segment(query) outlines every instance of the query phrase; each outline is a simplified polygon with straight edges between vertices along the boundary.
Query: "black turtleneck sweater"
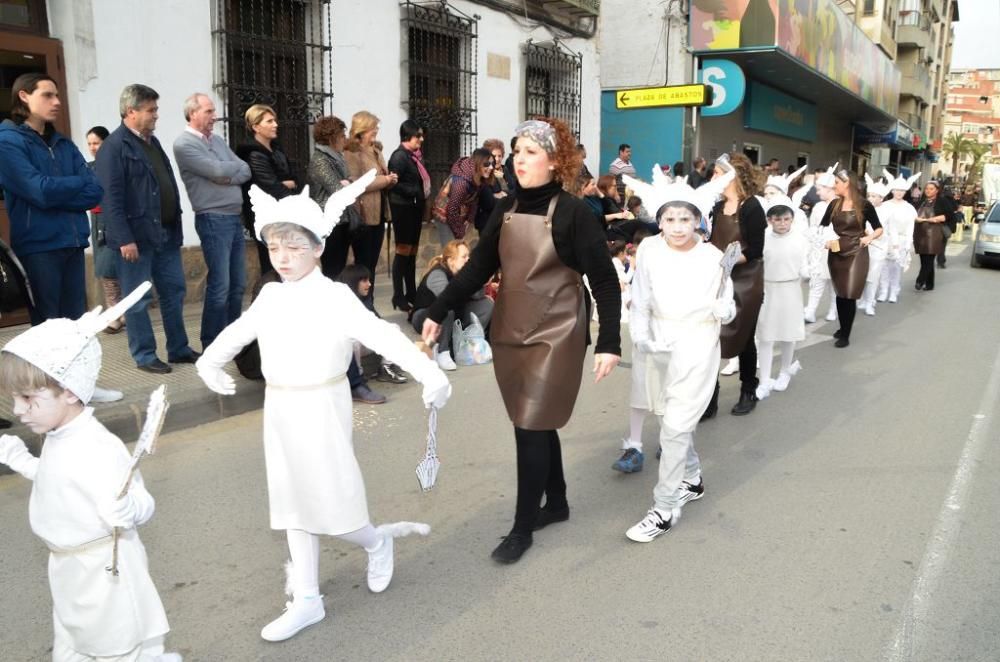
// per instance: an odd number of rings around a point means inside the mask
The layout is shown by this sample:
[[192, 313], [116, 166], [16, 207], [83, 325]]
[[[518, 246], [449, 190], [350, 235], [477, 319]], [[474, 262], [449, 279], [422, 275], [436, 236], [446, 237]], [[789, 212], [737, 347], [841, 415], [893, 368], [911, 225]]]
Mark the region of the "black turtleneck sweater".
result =
[[503, 214], [509, 211], [517, 200], [517, 213], [545, 215], [552, 196], [559, 196], [552, 223], [552, 238], [558, 257], [568, 267], [587, 276], [599, 313], [600, 325], [595, 352], [621, 355], [620, 325], [621, 294], [617, 276], [607, 246], [604, 230], [585, 202], [564, 191], [556, 181], [540, 187], [531, 189], [518, 188], [516, 196], [509, 197], [498, 203], [482, 231], [479, 242], [473, 251], [467, 264], [451, 281], [447, 288], [430, 308], [429, 318], [440, 324], [449, 311], [468, 299], [491, 278], [496, 271], [503, 268], [499, 254], [499, 241]]

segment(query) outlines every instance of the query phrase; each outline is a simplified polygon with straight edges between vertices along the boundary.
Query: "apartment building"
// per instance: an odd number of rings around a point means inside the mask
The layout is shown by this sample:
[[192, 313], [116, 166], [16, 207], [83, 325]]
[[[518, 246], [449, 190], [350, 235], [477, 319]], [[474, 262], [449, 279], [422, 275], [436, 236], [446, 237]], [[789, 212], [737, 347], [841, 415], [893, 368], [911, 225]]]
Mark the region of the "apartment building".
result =
[[[975, 70], [955, 70], [950, 73], [947, 82], [946, 102], [942, 122], [944, 137], [954, 134], [991, 147], [984, 159], [1000, 159], [1000, 69], [980, 69]], [[944, 173], [951, 175], [966, 176], [973, 160], [971, 155], [966, 154], [959, 158], [957, 172], [953, 172], [953, 158], [942, 159], [941, 168]]]

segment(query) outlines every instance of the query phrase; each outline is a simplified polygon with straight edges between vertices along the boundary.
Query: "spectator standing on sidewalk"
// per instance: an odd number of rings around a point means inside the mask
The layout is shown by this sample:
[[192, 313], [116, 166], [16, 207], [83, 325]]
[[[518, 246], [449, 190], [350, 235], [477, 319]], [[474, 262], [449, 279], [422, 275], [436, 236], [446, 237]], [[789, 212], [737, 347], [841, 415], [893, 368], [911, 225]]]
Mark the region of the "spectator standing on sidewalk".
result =
[[[107, 247], [105, 223], [101, 216], [101, 210], [99, 205], [90, 210], [94, 268], [94, 276], [100, 280], [104, 294], [106, 309], [114, 306], [123, 297], [117, 275], [117, 253]], [[86, 134], [88, 150], [92, 157], [96, 157], [97, 151], [111, 133], [103, 126], [94, 126]], [[124, 316], [111, 322], [103, 332], [114, 335], [124, 330]], [[89, 161], [88, 166], [93, 172], [95, 169], [96, 161]]]
[[[119, 107], [122, 123], [106, 140], [97, 154], [96, 171], [105, 191], [101, 207], [106, 221], [108, 246], [119, 252], [118, 271], [122, 289], [127, 295], [144, 281], [151, 280], [156, 288], [167, 342], [167, 357], [169, 363], [193, 363], [201, 355], [190, 348], [183, 318], [183, 308], [186, 286], [180, 253], [182, 233], [179, 191], [170, 161], [153, 133], [158, 119], [158, 92], [140, 83], [125, 86], [121, 94]], [[156, 342], [148, 310], [152, 297], [147, 291], [143, 298], [125, 314], [130, 352], [140, 370], [157, 374], [170, 373], [172, 368], [158, 358]]]
[[[350, 183], [350, 173], [342, 151], [346, 142], [346, 124], [338, 117], [330, 115], [319, 118], [313, 126], [313, 133], [315, 148], [307, 169], [307, 181], [310, 196], [322, 209], [331, 195]], [[348, 206], [326, 240], [321, 260], [322, 273], [330, 279], [336, 279], [346, 265], [348, 252], [355, 234], [354, 230], [362, 225], [359, 209], [353, 204]]]
[[[56, 131], [53, 125], [61, 110], [59, 91], [53, 78], [41, 72], [20, 75], [12, 85], [10, 118], [0, 125], [0, 180], [10, 221], [11, 247], [24, 269], [32, 290], [33, 302], [29, 309], [32, 326], [56, 318], [78, 319], [86, 310], [86, 283], [84, 251], [88, 244], [89, 226], [87, 211], [100, 203], [103, 190], [98, 180], [73, 142]], [[93, 402], [112, 402], [122, 398], [122, 392], [96, 387]], [[9, 427], [4, 420], [0, 418], [0, 428]]]
[[699, 156], [692, 161], [692, 171], [687, 180], [688, 185], [696, 189], [709, 179], [706, 175], [706, 161], [703, 157]]
[[216, 109], [211, 98], [201, 93], [194, 93], [184, 101], [184, 115], [189, 125], [173, 144], [174, 156], [195, 215], [195, 224], [208, 272], [201, 324], [200, 340], [203, 348], [208, 346], [222, 330], [240, 316], [246, 283], [245, 242], [240, 214], [242, 207], [241, 185], [251, 179], [251, 172], [247, 163], [237, 157], [222, 138], [212, 133], [216, 117]]
[[631, 161], [632, 149], [630, 145], [622, 143], [618, 149], [618, 157], [611, 164], [609, 168], [609, 173], [615, 177], [617, 187], [620, 199], [624, 201], [625, 193], [625, 186], [622, 180], [622, 175], [628, 175], [632, 177], [637, 177], [637, 173], [635, 168]]
[[390, 157], [388, 164], [388, 170], [398, 176], [397, 184], [389, 190], [388, 196], [395, 239], [395, 253], [391, 269], [393, 285], [392, 308], [411, 313], [417, 289], [416, 278], [416, 263], [426, 201], [431, 192], [431, 180], [423, 162], [422, 146], [424, 139], [424, 130], [415, 120], [407, 119], [399, 126], [400, 144]]

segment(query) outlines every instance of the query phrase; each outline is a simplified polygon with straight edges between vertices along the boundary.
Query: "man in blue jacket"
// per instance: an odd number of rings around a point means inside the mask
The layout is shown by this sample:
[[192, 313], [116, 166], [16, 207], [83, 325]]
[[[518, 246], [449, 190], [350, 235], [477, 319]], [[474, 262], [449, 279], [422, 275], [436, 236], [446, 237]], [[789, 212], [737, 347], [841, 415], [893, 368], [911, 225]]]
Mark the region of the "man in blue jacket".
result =
[[[124, 88], [120, 98], [120, 112], [122, 123], [101, 146], [96, 159], [97, 176], [106, 191], [101, 206], [106, 225], [107, 246], [119, 252], [119, 278], [123, 292], [130, 292], [145, 280], [152, 280], [157, 292], [167, 341], [167, 357], [169, 363], [193, 363], [201, 355], [190, 348], [183, 318], [183, 305], [186, 288], [180, 253], [182, 238], [180, 198], [177, 184], [169, 159], [153, 134], [158, 116], [158, 92], [144, 85], [134, 84]], [[148, 311], [151, 296], [149, 292], [125, 314], [130, 353], [140, 370], [159, 374], [171, 372], [171, 367], [158, 358], [156, 343]]]
[[71, 141], [54, 130], [52, 123], [58, 116], [61, 106], [56, 85], [52, 78], [42, 73], [28, 73], [15, 80], [12, 91], [11, 119], [0, 124], [0, 178], [10, 219], [11, 247], [24, 267], [33, 291], [34, 304], [30, 309], [31, 322], [35, 325], [52, 318], [78, 319], [86, 311], [85, 249], [88, 245], [89, 225], [86, 212], [100, 203], [103, 191], [97, 179], [87, 166], [81, 153]]

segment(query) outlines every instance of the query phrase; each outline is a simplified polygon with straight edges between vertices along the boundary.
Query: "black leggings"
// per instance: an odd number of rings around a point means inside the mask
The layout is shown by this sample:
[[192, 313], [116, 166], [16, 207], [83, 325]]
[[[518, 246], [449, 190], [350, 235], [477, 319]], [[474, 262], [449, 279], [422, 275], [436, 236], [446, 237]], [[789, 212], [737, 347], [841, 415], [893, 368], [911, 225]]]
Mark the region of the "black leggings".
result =
[[850, 336], [856, 314], [857, 305], [856, 300], [839, 297], [836, 297], [836, 306], [838, 314], [842, 339], [848, 340]]
[[561, 509], [567, 506], [566, 493], [566, 485], [564, 477], [560, 441], [556, 430], [539, 431], [522, 429], [515, 427], [515, 435], [517, 454], [518, 491], [515, 518], [512, 531], [527, 535], [532, 533], [538, 517], [542, 496], [546, 496], [546, 508]]
[[922, 285], [927, 289], [933, 289], [935, 282], [935, 260], [936, 256], [931, 254], [920, 254], [920, 270], [916, 282], [918, 285]]
[[757, 364], [758, 354], [754, 335], [751, 333], [746, 347], [742, 350], [738, 356], [739, 360], [739, 369], [742, 392], [755, 392], [759, 382], [757, 375]]

